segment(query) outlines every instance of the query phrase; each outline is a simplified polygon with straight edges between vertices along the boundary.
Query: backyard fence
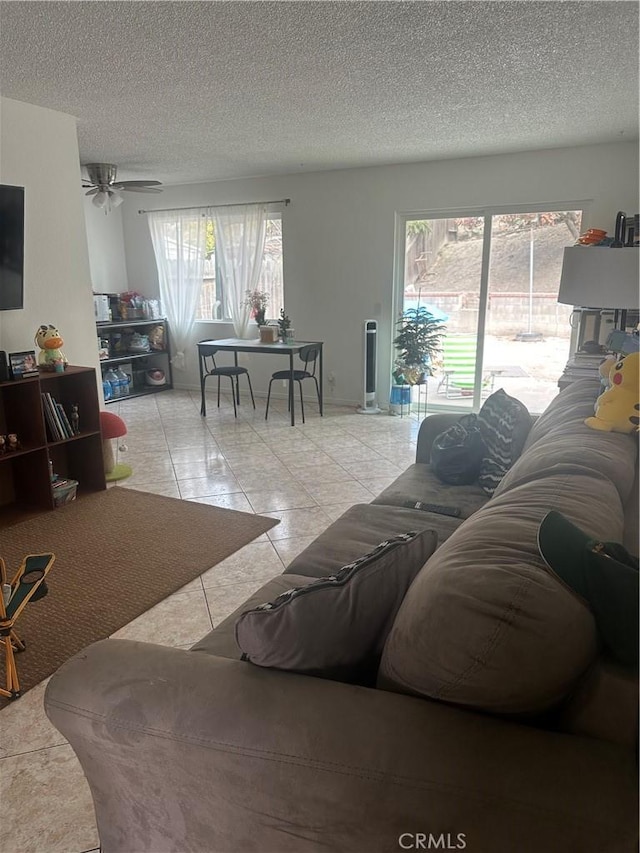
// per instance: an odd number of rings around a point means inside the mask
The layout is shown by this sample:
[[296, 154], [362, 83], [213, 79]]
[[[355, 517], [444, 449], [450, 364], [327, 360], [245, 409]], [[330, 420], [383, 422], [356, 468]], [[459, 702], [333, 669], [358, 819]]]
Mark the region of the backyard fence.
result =
[[[531, 299], [528, 294], [520, 292], [500, 292], [489, 295], [486, 322], [486, 334], [509, 335], [529, 330], [556, 337], [568, 337], [570, 333], [569, 323], [572, 310], [571, 306], [561, 304], [557, 302], [557, 295], [553, 293], [534, 293]], [[428, 292], [423, 295], [423, 303], [436, 307], [449, 316], [451, 329], [461, 333], [476, 333], [479, 310], [479, 297], [477, 293], [463, 292]], [[413, 304], [416, 298], [415, 291], [406, 290], [404, 299]]]

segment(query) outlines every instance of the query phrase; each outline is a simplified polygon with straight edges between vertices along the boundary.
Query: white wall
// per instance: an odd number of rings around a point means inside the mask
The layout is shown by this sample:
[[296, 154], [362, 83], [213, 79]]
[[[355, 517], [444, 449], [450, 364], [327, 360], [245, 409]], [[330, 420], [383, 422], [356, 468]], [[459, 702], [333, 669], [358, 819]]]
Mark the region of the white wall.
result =
[[[299, 339], [325, 340], [325, 375], [335, 374], [335, 401], [359, 403], [362, 392], [362, 325], [365, 318], [379, 319], [379, 396], [382, 403], [389, 385], [393, 330], [392, 295], [395, 214], [422, 211], [439, 212], [496, 205], [585, 203], [584, 227], [599, 226], [612, 233], [616, 211], [638, 212], [638, 145], [631, 142], [476, 158], [168, 187], [156, 198], [129, 196], [122, 207], [125, 248], [129, 286], [147, 295], [157, 295], [157, 274], [145, 215], [138, 215], [138, 208], [161, 208], [291, 198], [292, 203], [283, 210], [284, 268], [286, 308]], [[194, 355], [185, 373], [173, 372], [177, 386], [197, 388], [198, 382], [195, 342], [199, 339], [232, 336], [232, 329], [226, 324], [198, 323], [194, 337]], [[265, 393], [270, 372], [283, 366], [275, 357], [253, 356], [249, 363], [255, 388]]]
[[8, 99], [0, 98], [0, 182], [25, 187], [25, 225], [24, 306], [22, 310], [0, 312], [0, 348], [9, 351], [36, 349], [34, 338], [37, 327], [44, 323], [57, 325], [65, 341], [63, 349], [70, 363], [99, 368], [85, 226], [80, 185], [79, 155], [75, 120], [72, 116]]
[[86, 227], [92, 289], [94, 293], [119, 293], [129, 291], [125, 259], [121, 207], [116, 208], [108, 214], [93, 205], [90, 197], [83, 195], [83, 203]]

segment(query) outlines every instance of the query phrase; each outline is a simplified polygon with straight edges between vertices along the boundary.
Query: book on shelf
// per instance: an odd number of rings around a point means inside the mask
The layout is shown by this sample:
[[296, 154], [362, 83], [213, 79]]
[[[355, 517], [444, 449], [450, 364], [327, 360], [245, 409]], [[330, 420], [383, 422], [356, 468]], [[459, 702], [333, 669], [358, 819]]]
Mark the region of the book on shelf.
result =
[[590, 364], [578, 362], [571, 362], [571, 361], [566, 364], [566, 369], [568, 369], [590, 373], [598, 372], [599, 368], [599, 363], [594, 364]]
[[601, 362], [612, 355], [612, 353], [604, 353], [592, 354], [577, 352], [568, 360], [572, 363], [583, 365], [591, 365], [598, 367]]
[[63, 425], [65, 432], [67, 438], [71, 438], [74, 434], [69, 420], [65, 411], [61, 403], [56, 403], [56, 407]]
[[55, 441], [60, 440], [60, 435], [58, 429], [57, 421], [53, 413], [51, 403], [46, 393], [42, 393], [42, 400], [46, 423], [51, 440]]
[[53, 413], [54, 418], [56, 422], [59, 439], [65, 439], [67, 436], [61, 419], [59, 413], [56, 400], [52, 396], [51, 394], [47, 392], [51, 409]]
[[63, 440], [73, 436], [73, 431], [65, 411], [61, 404], [56, 401], [49, 392], [42, 392], [43, 406], [46, 420], [52, 440], [57, 441]]

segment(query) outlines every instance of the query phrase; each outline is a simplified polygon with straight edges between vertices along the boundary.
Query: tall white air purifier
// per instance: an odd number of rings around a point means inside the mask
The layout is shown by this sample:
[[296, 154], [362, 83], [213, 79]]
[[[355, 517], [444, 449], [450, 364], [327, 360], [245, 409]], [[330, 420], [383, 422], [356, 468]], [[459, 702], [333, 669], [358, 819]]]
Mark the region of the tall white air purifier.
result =
[[377, 321], [373, 320], [365, 320], [364, 325], [364, 372], [363, 370], [364, 387], [363, 406], [358, 409], [358, 413], [365, 414], [377, 414], [381, 411], [377, 404], [376, 395], [377, 357]]

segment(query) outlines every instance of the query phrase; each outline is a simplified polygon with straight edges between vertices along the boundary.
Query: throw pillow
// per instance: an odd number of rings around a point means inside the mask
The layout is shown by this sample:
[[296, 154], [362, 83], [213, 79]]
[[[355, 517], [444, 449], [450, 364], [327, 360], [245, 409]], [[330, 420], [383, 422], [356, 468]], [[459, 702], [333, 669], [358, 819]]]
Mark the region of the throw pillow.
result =
[[478, 414], [478, 421], [485, 446], [485, 453], [480, 468], [478, 479], [479, 484], [485, 493], [492, 495], [504, 475], [520, 455], [532, 423], [532, 418], [523, 403], [507, 394], [503, 389], [499, 389], [486, 400]]
[[437, 535], [432, 529], [395, 536], [381, 543], [369, 553], [346, 565], [333, 575], [283, 593], [273, 600], [243, 613], [236, 623], [236, 640], [245, 660], [258, 665], [357, 683], [373, 684], [383, 647], [404, 596], [415, 577], [437, 547]]
[[430, 459], [431, 468], [436, 476], [441, 482], [453, 485], [471, 484], [477, 480], [485, 453], [485, 449], [476, 414], [469, 414], [461, 417], [459, 421], [435, 437], [431, 448]]
[[601, 541], [588, 535], [557, 511], [550, 511], [542, 521], [538, 533], [538, 545], [542, 556], [547, 564], [558, 577], [587, 602], [594, 616], [604, 647], [615, 660], [624, 665], [638, 668], [639, 658], [638, 640], [639, 634], [638, 596], [639, 592], [639, 560], [618, 543]]

